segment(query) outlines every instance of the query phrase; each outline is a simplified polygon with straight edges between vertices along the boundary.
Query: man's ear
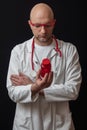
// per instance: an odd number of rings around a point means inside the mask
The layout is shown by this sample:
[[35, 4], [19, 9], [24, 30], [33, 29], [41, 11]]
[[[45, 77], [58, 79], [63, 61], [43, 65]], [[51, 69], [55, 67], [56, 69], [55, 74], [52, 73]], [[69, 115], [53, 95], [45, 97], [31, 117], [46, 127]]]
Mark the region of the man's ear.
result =
[[30, 20], [28, 20], [28, 23], [31, 28]]
[[30, 25], [30, 20], [28, 20], [28, 24]]

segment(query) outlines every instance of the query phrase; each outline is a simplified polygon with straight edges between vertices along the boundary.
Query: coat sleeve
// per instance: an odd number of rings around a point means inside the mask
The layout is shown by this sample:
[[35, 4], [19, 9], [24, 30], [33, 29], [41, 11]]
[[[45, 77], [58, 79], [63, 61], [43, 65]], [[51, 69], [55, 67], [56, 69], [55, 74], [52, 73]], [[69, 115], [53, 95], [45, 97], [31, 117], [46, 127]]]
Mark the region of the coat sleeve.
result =
[[19, 74], [21, 67], [20, 63], [20, 59], [21, 55], [20, 54], [20, 50], [18, 46], [16, 46], [16, 48], [15, 46], [11, 52], [11, 54], [9, 64], [7, 76], [7, 81], [6, 85], [8, 92], [8, 94], [12, 101], [22, 103], [27, 103], [36, 101], [38, 97], [38, 94], [36, 94], [33, 98], [32, 100], [31, 91], [31, 84], [27, 85], [15, 86], [12, 85], [10, 78], [11, 74]]
[[[79, 94], [79, 92], [82, 80], [81, 70], [81, 66], [79, 60], [79, 56], [77, 50], [75, 46], [71, 44], [69, 44], [66, 48], [65, 46], [66, 50], [65, 48], [64, 51], [62, 53], [62, 58], [65, 58], [65, 65], [64, 65], [65, 67], [64, 74], [60, 77], [64, 79], [60, 81], [62, 81], [60, 84], [58, 81], [58, 83], [54, 81], [54, 83], [48, 88], [44, 89], [45, 100], [46, 99], [48, 101], [63, 101], [76, 100]], [[57, 76], [58, 80], [60, 79]], [[60, 69], [62, 69], [61, 67]]]

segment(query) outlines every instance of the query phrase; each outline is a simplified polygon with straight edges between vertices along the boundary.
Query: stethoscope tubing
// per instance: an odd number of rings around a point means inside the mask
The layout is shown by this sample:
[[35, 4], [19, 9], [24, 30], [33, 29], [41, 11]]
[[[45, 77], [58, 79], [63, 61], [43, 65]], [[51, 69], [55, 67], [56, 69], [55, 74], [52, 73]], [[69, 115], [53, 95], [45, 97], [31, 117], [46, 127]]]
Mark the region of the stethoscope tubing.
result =
[[[32, 46], [31, 58], [32, 70], [34, 70], [34, 64], [33, 60], [34, 54], [35, 44], [34, 46], [35, 42], [34, 44], [34, 39], [33, 37]], [[55, 41], [56, 45], [55, 47], [55, 51], [59, 53], [60, 57], [62, 56], [61, 50], [60, 50], [58, 46], [58, 42], [56, 38], [54, 37], [56, 36], [52, 36], [52, 37]]]

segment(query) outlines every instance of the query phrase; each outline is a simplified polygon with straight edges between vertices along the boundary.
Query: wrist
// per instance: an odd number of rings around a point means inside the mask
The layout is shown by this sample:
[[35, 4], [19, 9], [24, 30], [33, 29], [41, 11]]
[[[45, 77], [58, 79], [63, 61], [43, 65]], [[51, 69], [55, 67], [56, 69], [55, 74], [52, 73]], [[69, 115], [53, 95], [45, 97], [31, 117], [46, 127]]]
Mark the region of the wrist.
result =
[[35, 83], [33, 83], [31, 87], [32, 96], [39, 92], [40, 90], [37, 84]]
[[40, 92], [39, 90], [39, 95], [44, 96], [44, 91], [42, 89]]

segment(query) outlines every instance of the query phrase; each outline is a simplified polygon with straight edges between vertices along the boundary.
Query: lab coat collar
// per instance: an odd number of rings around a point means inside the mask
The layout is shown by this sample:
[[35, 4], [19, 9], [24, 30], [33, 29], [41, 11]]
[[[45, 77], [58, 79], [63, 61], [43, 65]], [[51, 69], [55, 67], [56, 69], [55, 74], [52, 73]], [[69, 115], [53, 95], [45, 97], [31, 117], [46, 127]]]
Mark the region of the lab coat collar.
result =
[[[28, 52], [32, 52], [32, 44], [34, 36], [29, 40], [28, 39], [27, 44]], [[57, 38], [58, 44], [58, 48], [61, 49], [61, 41], [58, 39]], [[56, 53], [57, 53], [54, 48], [53, 50], [53, 54]], [[54, 42], [55, 44], [55, 39]]]

